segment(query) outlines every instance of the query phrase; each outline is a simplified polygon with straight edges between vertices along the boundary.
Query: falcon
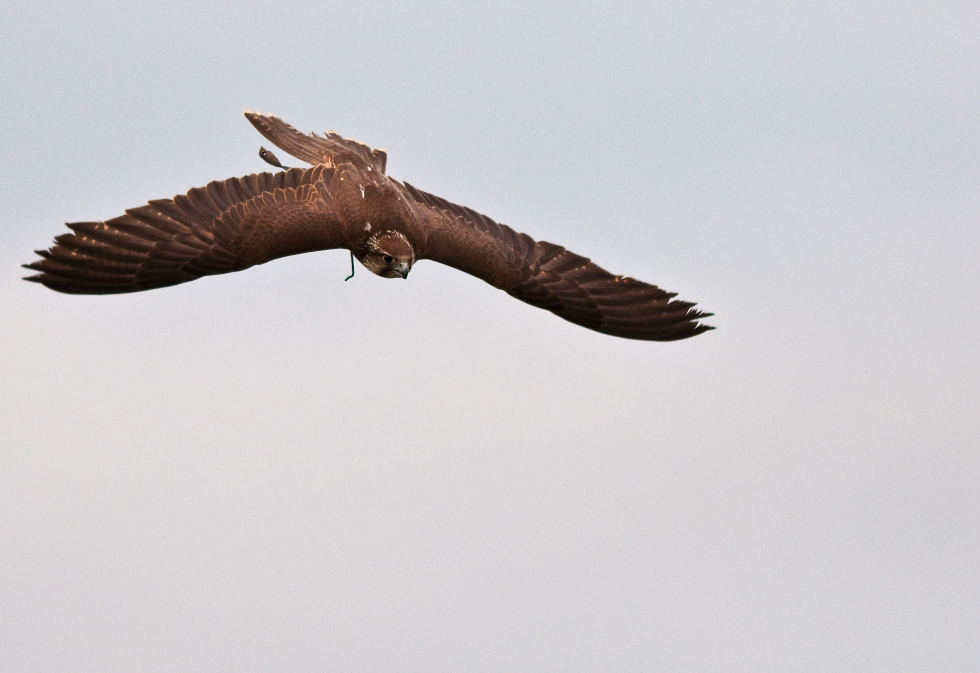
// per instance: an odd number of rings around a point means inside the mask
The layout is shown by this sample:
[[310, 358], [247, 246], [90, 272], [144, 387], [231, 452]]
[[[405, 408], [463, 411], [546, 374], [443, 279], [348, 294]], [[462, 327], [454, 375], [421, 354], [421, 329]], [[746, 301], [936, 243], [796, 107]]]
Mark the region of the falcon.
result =
[[331, 132], [306, 135], [275, 116], [245, 110], [245, 116], [270, 143], [312, 167], [287, 169], [264, 147], [259, 156], [283, 170], [212, 182], [171, 199], [155, 200], [107, 221], [68, 223], [71, 232], [57, 236], [53, 247], [35, 252], [42, 258], [24, 266], [38, 273], [26, 278], [56, 291], [75, 294], [108, 294], [140, 291], [180, 284], [208, 275], [238, 271], [285, 256], [330, 249], [347, 249], [364, 267], [381, 277], [406, 279], [418, 260], [432, 260], [472, 275], [526, 303], [547, 310], [572, 323], [612, 336], [649, 341], [670, 341], [691, 337], [713, 328], [699, 321], [712, 314], [697, 311], [692, 303], [674, 299], [676, 294], [626, 276], [611, 274], [589, 260], [558, 245], [535, 240], [477, 212], [386, 176], [387, 153]]

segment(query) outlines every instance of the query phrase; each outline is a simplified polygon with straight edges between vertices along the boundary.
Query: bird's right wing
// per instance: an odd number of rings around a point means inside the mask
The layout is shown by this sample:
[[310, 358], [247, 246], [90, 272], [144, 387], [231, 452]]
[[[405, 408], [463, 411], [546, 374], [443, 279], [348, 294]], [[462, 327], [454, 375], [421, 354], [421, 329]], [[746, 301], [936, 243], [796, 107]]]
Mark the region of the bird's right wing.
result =
[[337, 166], [343, 163], [351, 163], [360, 169], [385, 173], [387, 155], [383, 149], [373, 149], [352, 139], [347, 139], [332, 131], [328, 131], [324, 136], [303, 133], [276, 116], [263, 114], [250, 110], [245, 110], [244, 115], [262, 135], [278, 147], [295, 157], [313, 165]]
[[472, 210], [419, 190], [405, 183], [406, 192], [415, 203], [425, 226], [427, 237], [420, 257], [439, 262], [473, 275], [529, 304], [550, 311], [568, 321], [602, 333], [632, 339], [655, 341], [673, 341], [697, 335], [713, 328], [698, 321], [711, 315], [694, 309], [693, 303], [672, 299], [677, 295], [633, 278], [611, 274], [584, 257], [555, 244], [535, 240]]
[[256, 174], [214, 182], [170, 199], [152, 201], [111, 220], [67, 224], [72, 232], [57, 236], [53, 248], [36, 251], [43, 258], [25, 266], [38, 274], [25, 278], [61, 292], [77, 294], [106, 294], [132, 292], [179, 284], [207, 275], [238, 271], [282, 256], [347, 246], [343, 224], [330, 188], [335, 169], [318, 166], [308, 169], [293, 168], [285, 172]]

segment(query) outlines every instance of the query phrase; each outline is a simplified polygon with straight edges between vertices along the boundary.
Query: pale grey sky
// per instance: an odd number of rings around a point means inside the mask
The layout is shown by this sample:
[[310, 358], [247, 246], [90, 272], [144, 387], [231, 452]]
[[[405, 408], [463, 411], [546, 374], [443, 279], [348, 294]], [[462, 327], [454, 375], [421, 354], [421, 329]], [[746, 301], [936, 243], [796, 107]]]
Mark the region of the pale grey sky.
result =
[[[0, 254], [0, 671], [261, 671], [976, 671], [980, 665], [980, 55], [980, 10], [972, 2], [795, 2], [725, 3], [235, 3], [5, 2], [0, 9], [3, 243]], [[217, 179], [266, 169], [243, 107], [275, 113], [304, 131], [332, 129], [389, 152], [389, 174], [585, 255], [608, 269], [659, 284], [715, 313], [716, 331], [676, 344], [634, 343], [580, 329], [443, 266], [421, 262], [406, 283], [349, 272], [344, 252], [312, 254], [164, 290], [113, 297], [63, 296], [20, 280], [21, 268], [70, 221], [99, 220]]]

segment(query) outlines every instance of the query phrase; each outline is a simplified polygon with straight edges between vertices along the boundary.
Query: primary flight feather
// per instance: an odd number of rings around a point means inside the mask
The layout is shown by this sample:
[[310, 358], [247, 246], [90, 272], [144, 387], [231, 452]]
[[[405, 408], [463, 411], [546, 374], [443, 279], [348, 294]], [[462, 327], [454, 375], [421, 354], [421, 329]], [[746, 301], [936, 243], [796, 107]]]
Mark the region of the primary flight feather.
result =
[[[385, 176], [387, 153], [332, 133], [305, 135], [275, 116], [246, 111], [245, 116], [270, 143], [313, 166], [216, 181], [170, 199], [154, 201], [105, 222], [72, 223], [49, 250], [36, 251], [42, 259], [23, 266], [39, 273], [26, 278], [63, 293], [104, 294], [140, 291], [183, 283], [203, 276], [237, 271], [284, 256], [325, 249], [347, 249], [369, 270], [386, 278], [406, 278], [417, 260], [430, 259], [469, 273], [523, 301], [598, 332], [631, 339], [666, 341], [688, 338], [713, 328], [698, 321], [708, 316], [657, 287], [631, 278], [610, 274], [587, 259], [555, 244], [533, 239], [483, 215]], [[263, 149], [259, 156], [281, 168], [274, 154]]]

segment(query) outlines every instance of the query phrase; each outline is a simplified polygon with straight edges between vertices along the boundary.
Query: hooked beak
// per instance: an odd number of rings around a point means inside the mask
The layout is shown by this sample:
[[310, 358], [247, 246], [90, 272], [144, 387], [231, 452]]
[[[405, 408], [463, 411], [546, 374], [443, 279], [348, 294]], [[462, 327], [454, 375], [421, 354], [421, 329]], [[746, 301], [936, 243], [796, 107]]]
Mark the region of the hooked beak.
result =
[[410, 270], [410, 266], [406, 263], [401, 263], [394, 269], [397, 274], [404, 279], [407, 279], [408, 274]]

